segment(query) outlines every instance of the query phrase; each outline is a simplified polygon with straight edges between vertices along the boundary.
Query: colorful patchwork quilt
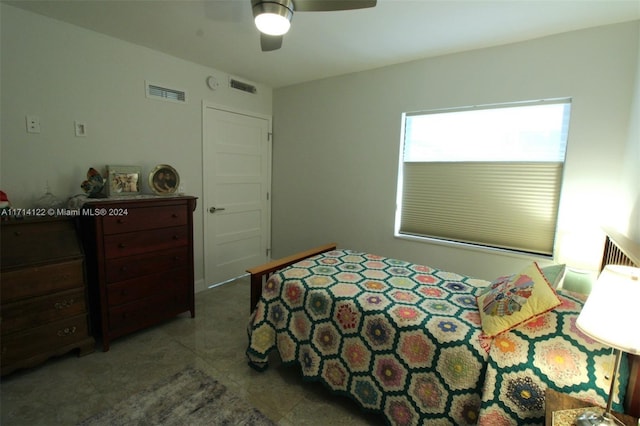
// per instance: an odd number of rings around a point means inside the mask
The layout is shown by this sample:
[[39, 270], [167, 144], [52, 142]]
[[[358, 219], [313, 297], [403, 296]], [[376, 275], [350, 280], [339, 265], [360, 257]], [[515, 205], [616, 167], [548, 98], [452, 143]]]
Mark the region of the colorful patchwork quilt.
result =
[[[535, 425], [544, 423], [544, 390], [549, 387], [604, 406], [610, 385], [604, 377], [612, 370], [613, 358], [610, 350], [591, 340], [576, 329], [575, 322], [583, 302], [577, 295], [560, 294], [563, 305], [519, 327], [490, 339], [483, 335], [476, 297], [489, 282], [402, 261], [348, 250], [334, 250], [299, 262], [274, 274], [264, 285], [261, 298], [250, 319], [248, 357], [250, 365], [259, 370], [267, 368], [269, 352], [277, 350], [283, 363], [299, 364], [305, 379], [320, 381], [334, 392], [352, 397], [364, 410], [380, 412], [389, 425]], [[620, 378], [620, 389], [625, 389], [626, 378], [624, 370]], [[625, 398], [620, 392], [617, 402]]]

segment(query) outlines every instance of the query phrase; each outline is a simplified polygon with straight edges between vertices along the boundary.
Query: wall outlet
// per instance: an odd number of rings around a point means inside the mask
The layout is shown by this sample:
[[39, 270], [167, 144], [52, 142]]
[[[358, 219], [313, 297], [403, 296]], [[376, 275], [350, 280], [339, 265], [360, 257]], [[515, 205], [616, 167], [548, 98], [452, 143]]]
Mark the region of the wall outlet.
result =
[[27, 115], [26, 118], [26, 127], [27, 133], [40, 133], [41, 129], [40, 128], [40, 121], [38, 116], [32, 115]]

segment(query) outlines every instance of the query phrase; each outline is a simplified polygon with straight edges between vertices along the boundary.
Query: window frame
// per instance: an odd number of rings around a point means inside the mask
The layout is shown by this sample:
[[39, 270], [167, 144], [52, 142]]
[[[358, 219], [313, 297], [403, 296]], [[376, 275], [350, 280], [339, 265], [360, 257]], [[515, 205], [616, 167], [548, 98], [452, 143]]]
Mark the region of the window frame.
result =
[[[571, 118], [572, 98], [566, 97], [532, 101], [528, 101], [481, 105], [466, 107], [428, 110], [426, 111], [404, 112], [401, 117], [401, 131], [399, 149], [399, 161], [397, 181], [396, 213], [394, 227], [394, 236], [398, 238], [450, 246], [522, 256], [537, 256], [543, 258], [553, 258], [555, 252], [558, 227], [558, 220], [566, 160], [569, 141], [569, 129]], [[458, 238], [449, 238], [445, 236], [406, 232], [402, 227], [405, 180], [405, 163], [412, 162], [405, 160], [404, 155], [407, 133], [407, 118], [411, 116], [455, 112], [542, 105], [559, 104], [564, 105], [563, 114], [562, 138], [560, 150], [555, 149], [562, 161], [556, 162], [559, 166], [559, 176], [554, 184], [553, 192], [556, 198], [550, 208], [553, 212], [551, 236], [547, 240], [549, 244], [548, 249], [543, 250], [517, 246], [511, 246], [484, 241], [467, 240]], [[501, 161], [508, 164], [515, 164], [519, 161]], [[433, 161], [428, 163], [436, 163], [444, 161]], [[475, 161], [467, 161], [472, 164]], [[551, 161], [547, 163], [555, 163]]]

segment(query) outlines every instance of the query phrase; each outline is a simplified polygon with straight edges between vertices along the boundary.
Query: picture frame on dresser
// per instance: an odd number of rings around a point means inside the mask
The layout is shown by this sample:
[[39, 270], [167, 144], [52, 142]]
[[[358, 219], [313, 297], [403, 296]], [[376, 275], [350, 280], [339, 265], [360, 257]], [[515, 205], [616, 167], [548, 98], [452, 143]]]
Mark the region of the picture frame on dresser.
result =
[[108, 197], [119, 196], [132, 196], [140, 194], [141, 190], [141, 167], [137, 166], [107, 165], [107, 178], [106, 191]]

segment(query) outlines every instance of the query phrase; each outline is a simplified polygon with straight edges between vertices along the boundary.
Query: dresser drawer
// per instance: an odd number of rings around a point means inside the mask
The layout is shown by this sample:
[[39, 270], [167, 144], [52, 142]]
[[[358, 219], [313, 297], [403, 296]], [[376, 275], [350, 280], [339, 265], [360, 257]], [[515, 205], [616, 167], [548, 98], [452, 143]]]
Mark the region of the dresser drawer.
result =
[[178, 226], [188, 224], [188, 212], [184, 205], [170, 205], [168, 206], [159, 206], [127, 209], [127, 214], [122, 216], [105, 216], [103, 219], [103, 230], [104, 234], [111, 234], [129, 232], [142, 230]]
[[5, 272], [2, 272], [0, 285], [2, 294], [2, 302], [6, 303], [29, 297], [44, 295], [67, 289], [84, 287], [83, 268], [83, 260], [79, 259], [66, 262]]
[[150, 297], [138, 300], [134, 302], [121, 305], [109, 309], [109, 326], [113, 333], [117, 335], [146, 327], [159, 321], [171, 318], [190, 309], [186, 294], [184, 290], [181, 292], [169, 291], [159, 292]]
[[165, 272], [157, 273], [114, 283], [107, 285], [107, 297], [109, 308], [141, 299], [151, 297], [161, 293], [169, 294], [172, 297], [181, 292], [186, 293], [189, 274], [186, 268], [181, 268]]
[[189, 253], [187, 245], [179, 248], [148, 254], [130, 256], [114, 259], [110, 259], [106, 261], [106, 277], [107, 283], [111, 283], [131, 278], [169, 270], [184, 266], [189, 259]]
[[163, 250], [177, 247], [186, 246], [190, 243], [189, 229], [184, 226], [158, 229], [120, 234], [109, 235], [104, 237], [105, 258], [109, 259], [151, 252], [152, 251]]
[[81, 315], [38, 327], [14, 333], [10, 333], [2, 336], [1, 349], [3, 366], [9, 364], [20, 361], [26, 358], [43, 353], [53, 353], [57, 348], [61, 348], [87, 339], [88, 333], [88, 324], [87, 315]]
[[10, 268], [27, 267], [31, 265], [61, 261], [82, 257], [83, 253], [80, 249], [75, 222], [68, 219], [30, 220], [26, 220], [3, 222], [2, 224], [0, 241], [2, 258], [2, 270]]
[[3, 304], [1, 313], [2, 317], [1, 325], [2, 335], [8, 333], [48, 323], [83, 314], [87, 312], [84, 289], [76, 289], [33, 298], [8, 304]]

